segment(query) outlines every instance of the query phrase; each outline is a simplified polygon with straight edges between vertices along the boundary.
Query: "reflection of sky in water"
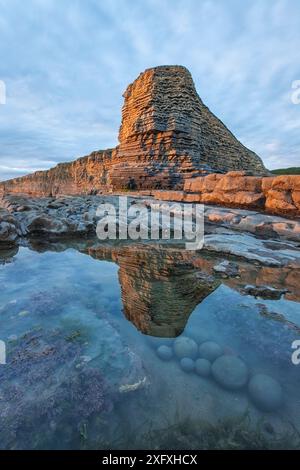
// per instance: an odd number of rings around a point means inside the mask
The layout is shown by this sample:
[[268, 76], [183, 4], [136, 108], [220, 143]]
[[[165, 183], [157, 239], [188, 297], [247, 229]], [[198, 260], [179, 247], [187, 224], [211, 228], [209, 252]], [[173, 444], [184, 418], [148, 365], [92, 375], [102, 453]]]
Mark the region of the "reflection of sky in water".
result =
[[[230, 354], [240, 356], [250, 369], [251, 373], [266, 372], [282, 382], [285, 395], [285, 404], [280, 411], [265, 415], [256, 409], [248, 399], [246, 392], [230, 392], [222, 389], [210, 378], [206, 379], [182, 371], [177, 361], [163, 362], [156, 356], [155, 349], [160, 343], [171, 344], [172, 340], [153, 340], [142, 334], [123, 316], [117, 265], [111, 262], [95, 260], [74, 250], [67, 250], [61, 253], [47, 252], [40, 254], [21, 248], [13, 263], [0, 267], [1, 296], [0, 300], [1, 338], [7, 342], [8, 366], [12, 357], [18, 357], [17, 369], [1, 369], [1, 399], [6, 404], [15, 400], [22, 413], [22, 405], [29, 414], [29, 423], [21, 423], [21, 429], [10, 429], [11, 433], [1, 446], [30, 447], [60, 447], [123, 446], [122, 436], [127, 435], [127, 445], [137, 446], [137, 435], [141, 438], [153, 428], [162, 428], [190, 417], [215, 423], [218, 419], [250, 413], [253, 423], [265, 417], [276, 431], [284, 431], [287, 422], [300, 423], [299, 382], [299, 369], [291, 364], [291, 343], [300, 336], [284, 322], [268, 318], [260, 314], [259, 303], [265, 304], [270, 311], [282, 314], [289, 320], [299, 325], [299, 305], [283, 299], [279, 301], [262, 301], [249, 296], [243, 296], [226, 286], [221, 286], [198, 306], [190, 317], [183, 334], [217, 342]], [[50, 413], [44, 402], [50, 399], [49, 393], [57, 405], [57, 414]], [[39, 411], [35, 416], [27, 402], [37, 395]], [[103, 406], [93, 402], [93, 394], [89, 389], [89, 383], [97, 391]], [[32, 437], [31, 425], [44, 434], [44, 440]], [[62, 386], [66, 380], [70, 391], [74, 385], [74, 395], [67, 395]], [[38, 340], [21, 336], [31, 331], [37, 332]], [[2, 416], [8, 427], [12, 426], [9, 413], [5, 407], [7, 414]], [[63, 407], [65, 398], [74, 404], [72, 410]], [[26, 383], [26, 392], [12, 389], [12, 385], [23, 387]], [[21, 355], [25, 350], [35, 354], [33, 358]], [[39, 378], [39, 385], [29, 381], [30, 376]], [[57, 352], [57, 364], [51, 360], [53, 350]], [[94, 413], [89, 417], [89, 404]], [[43, 371], [43, 360], [47, 370]], [[60, 364], [59, 357], [65, 360]], [[105, 382], [102, 389], [102, 377]]]

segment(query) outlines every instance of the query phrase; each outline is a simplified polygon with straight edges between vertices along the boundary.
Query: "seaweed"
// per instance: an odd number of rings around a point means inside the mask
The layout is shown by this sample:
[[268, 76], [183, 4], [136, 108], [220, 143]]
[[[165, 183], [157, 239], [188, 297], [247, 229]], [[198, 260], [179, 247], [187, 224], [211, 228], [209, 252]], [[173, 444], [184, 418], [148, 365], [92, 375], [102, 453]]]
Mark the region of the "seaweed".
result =
[[[60, 330], [38, 330], [24, 335], [10, 351], [10, 361], [6, 367], [0, 369], [0, 418], [2, 425], [0, 432], [0, 447], [6, 449], [15, 449], [48, 448], [58, 444], [70, 447], [78, 435], [78, 429], [85, 429], [84, 424], [94, 414], [99, 414], [111, 410], [111, 394], [103, 375], [99, 369], [90, 367], [86, 363], [78, 370], [75, 365], [82, 354], [82, 346], [77, 342], [67, 342]], [[57, 439], [60, 433], [63, 439]], [[87, 432], [83, 432], [83, 436], [87, 436]]]
[[240, 450], [245, 449], [249, 450], [290, 449], [300, 449], [300, 435], [298, 430], [290, 423], [290, 431], [286, 431], [281, 433], [276, 433], [272, 426], [263, 419], [257, 422], [254, 426], [251, 422], [248, 411], [245, 414], [238, 418], [231, 418], [220, 420], [215, 424], [210, 423], [203, 421], [195, 421], [190, 418], [163, 429], [150, 431], [144, 438], [150, 448], [161, 449], [172, 449], [235, 450]]

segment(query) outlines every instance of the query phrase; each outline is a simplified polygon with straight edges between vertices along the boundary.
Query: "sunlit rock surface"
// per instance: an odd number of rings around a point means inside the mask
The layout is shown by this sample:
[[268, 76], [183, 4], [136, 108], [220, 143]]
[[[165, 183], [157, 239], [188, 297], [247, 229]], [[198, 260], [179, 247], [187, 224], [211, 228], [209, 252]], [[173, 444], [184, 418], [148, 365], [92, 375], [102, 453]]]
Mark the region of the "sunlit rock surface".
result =
[[269, 213], [277, 214], [290, 217], [300, 217], [300, 178], [298, 175], [270, 177], [249, 176], [245, 171], [231, 171], [224, 175], [220, 174], [214, 174], [186, 179], [183, 191], [154, 191], [152, 194], [158, 199], [185, 202], [205, 203], [203, 204], [243, 208], [252, 210], [254, 209]]
[[217, 171], [226, 172], [232, 170], [247, 170], [257, 174], [266, 174], [267, 172], [260, 158], [240, 143], [226, 127], [203, 103], [196, 91], [191, 74], [184, 66], [160, 66], [145, 70], [125, 91], [121, 125], [119, 135], [119, 145], [114, 149], [93, 152], [89, 155], [70, 162], [59, 164], [54, 168], [0, 183], [0, 192], [26, 193], [36, 196], [46, 196], [66, 194], [89, 194], [101, 191], [124, 189], [182, 189], [185, 179], [192, 176], [206, 175]]

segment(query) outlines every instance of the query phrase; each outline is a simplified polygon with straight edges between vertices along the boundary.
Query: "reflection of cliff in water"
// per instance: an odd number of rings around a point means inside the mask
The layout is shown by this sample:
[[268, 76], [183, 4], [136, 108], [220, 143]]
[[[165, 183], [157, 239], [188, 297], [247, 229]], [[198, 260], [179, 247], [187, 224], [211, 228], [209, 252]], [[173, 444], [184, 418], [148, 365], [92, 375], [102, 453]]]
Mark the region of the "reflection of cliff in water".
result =
[[[269, 286], [285, 291], [284, 299], [300, 302], [299, 277], [299, 271], [297, 267], [286, 266], [282, 267], [258, 265], [245, 259], [232, 259], [237, 271], [232, 275], [227, 275], [221, 272], [216, 272], [215, 267], [221, 262], [229, 258], [222, 253], [213, 253], [204, 251], [196, 252], [183, 249], [174, 245], [130, 243], [100, 243], [93, 238], [89, 240], [75, 240], [50, 242], [34, 239], [30, 241], [30, 249], [41, 252], [50, 250], [58, 252], [72, 248], [100, 260], [113, 261], [119, 265], [119, 279], [121, 286], [122, 298], [125, 315], [139, 330], [148, 335], [166, 337], [174, 337], [182, 332], [193, 309], [221, 283], [226, 285], [245, 294], [244, 289], [247, 285], [258, 286]], [[16, 253], [12, 252], [1, 262], [10, 262]]]
[[[124, 312], [127, 318], [142, 332], [149, 335], [163, 337], [175, 337], [183, 331], [190, 315], [198, 304], [216, 288], [218, 283], [209, 275], [195, 271], [189, 252], [179, 251], [144, 245], [117, 248], [111, 249], [110, 256], [120, 267], [119, 274]], [[99, 259], [108, 259], [108, 248], [99, 247], [88, 251], [92, 256]]]

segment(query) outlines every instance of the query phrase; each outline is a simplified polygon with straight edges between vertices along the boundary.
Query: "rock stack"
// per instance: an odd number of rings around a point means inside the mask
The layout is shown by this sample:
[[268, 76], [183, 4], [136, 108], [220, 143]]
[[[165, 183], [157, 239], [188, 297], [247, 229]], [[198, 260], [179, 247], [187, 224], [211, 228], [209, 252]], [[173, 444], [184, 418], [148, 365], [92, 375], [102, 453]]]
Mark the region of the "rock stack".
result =
[[183, 189], [185, 178], [235, 170], [247, 170], [256, 175], [266, 174], [266, 170], [260, 158], [241, 144], [220, 120], [216, 118], [202, 102], [197, 93], [190, 72], [183, 66], [161, 66], [145, 70], [125, 91], [121, 125], [119, 133], [119, 145], [113, 150], [98, 151], [72, 162], [60, 164], [50, 170], [36, 172], [34, 174], [0, 183], [0, 193], [23, 193], [38, 196], [47, 196], [67, 194], [91, 194], [101, 191], [127, 189]]
[[267, 173], [260, 158], [241, 144], [218, 118], [217, 119], [203, 103], [197, 93], [190, 72], [183, 66], [160, 66], [145, 71], [128, 87], [124, 95], [124, 105], [122, 111], [122, 122], [119, 134], [119, 145], [116, 152], [116, 164], [111, 175], [112, 186], [116, 188], [131, 185], [132, 189], [181, 188], [186, 177], [204, 175], [214, 172], [224, 172], [232, 170], [247, 170], [257, 174]]

